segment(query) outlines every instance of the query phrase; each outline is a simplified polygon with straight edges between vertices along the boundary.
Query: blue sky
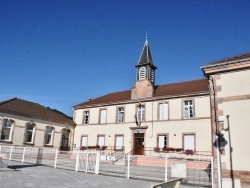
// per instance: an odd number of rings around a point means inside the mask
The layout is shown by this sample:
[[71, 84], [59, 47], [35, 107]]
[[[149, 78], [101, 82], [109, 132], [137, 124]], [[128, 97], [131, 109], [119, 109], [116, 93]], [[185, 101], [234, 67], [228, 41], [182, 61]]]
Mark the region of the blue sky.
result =
[[134, 85], [136, 71], [135, 66], [138, 62], [145, 40], [146, 30], [154, 62], [158, 68], [156, 72], [156, 85], [204, 78], [200, 67], [211, 62], [225, 58], [250, 52], [250, 1], [211, 1], [199, 0], [195, 1], [187, 0], [175, 1], [165, 0], [161, 1], [143, 0], [84, 0], [80, 1], [46, 0], [0, 0], [0, 52], [1, 80], [0, 101], [16, 97], [34, 102], [57, 109], [72, 116], [73, 112], [71, 107], [85, 101], [90, 97], [95, 98], [108, 93], [130, 89]]

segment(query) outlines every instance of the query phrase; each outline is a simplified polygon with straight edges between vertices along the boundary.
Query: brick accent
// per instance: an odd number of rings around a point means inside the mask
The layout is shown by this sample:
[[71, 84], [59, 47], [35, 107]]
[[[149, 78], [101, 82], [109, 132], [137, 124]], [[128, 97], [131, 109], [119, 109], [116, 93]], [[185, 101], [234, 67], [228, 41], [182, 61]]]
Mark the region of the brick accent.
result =
[[131, 94], [131, 99], [135, 99], [142, 98], [151, 97], [153, 96], [154, 88], [153, 84], [148, 80], [146, 79], [144, 80], [142, 80], [136, 81], [135, 85], [132, 89]]

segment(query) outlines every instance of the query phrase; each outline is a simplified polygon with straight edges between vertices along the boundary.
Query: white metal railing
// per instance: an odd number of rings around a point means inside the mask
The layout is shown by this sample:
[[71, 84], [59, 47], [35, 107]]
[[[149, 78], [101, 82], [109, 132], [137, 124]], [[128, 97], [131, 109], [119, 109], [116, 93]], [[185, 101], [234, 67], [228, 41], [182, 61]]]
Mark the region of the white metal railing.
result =
[[105, 151], [100, 152], [80, 151], [63, 151], [53, 148], [24, 147], [16, 146], [10, 146], [0, 145], [0, 157], [4, 154], [9, 161], [15, 161], [23, 163], [27, 163], [50, 166], [56, 168], [62, 168], [81, 172], [99, 174], [104, 174], [118, 176], [126, 178], [135, 178], [148, 179], [162, 181], [166, 181], [171, 178], [176, 177], [182, 177], [186, 182], [199, 185], [205, 185], [212, 186], [213, 170], [213, 157], [206, 155], [195, 155], [186, 157], [174, 155], [170, 157], [166, 156], [153, 156], [126, 154], [105, 152]]

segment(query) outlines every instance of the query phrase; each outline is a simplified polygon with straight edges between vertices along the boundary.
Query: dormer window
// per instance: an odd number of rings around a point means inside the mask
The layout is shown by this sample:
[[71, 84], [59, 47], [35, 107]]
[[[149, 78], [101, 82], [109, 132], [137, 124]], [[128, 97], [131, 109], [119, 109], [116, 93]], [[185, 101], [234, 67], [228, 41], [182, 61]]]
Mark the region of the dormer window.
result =
[[146, 68], [145, 67], [141, 67], [139, 70], [139, 80], [142, 80], [146, 78]]

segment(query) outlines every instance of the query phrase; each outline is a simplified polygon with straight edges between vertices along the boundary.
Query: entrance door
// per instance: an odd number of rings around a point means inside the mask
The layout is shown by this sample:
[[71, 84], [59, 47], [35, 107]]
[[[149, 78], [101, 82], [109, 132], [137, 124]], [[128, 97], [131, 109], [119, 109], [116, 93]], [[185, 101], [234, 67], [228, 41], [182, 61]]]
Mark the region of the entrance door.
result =
[[68, 144], [69, 144], [69, 132], [71, 131], [64, 129], [62, 130], [61, 145], [60, 150], [63, 150], [68, 151], [70, 148]]
[[134, 154], [137, 155], [143, 155], [144, 153], [144, 133], [135, 133], [134, 136]]

